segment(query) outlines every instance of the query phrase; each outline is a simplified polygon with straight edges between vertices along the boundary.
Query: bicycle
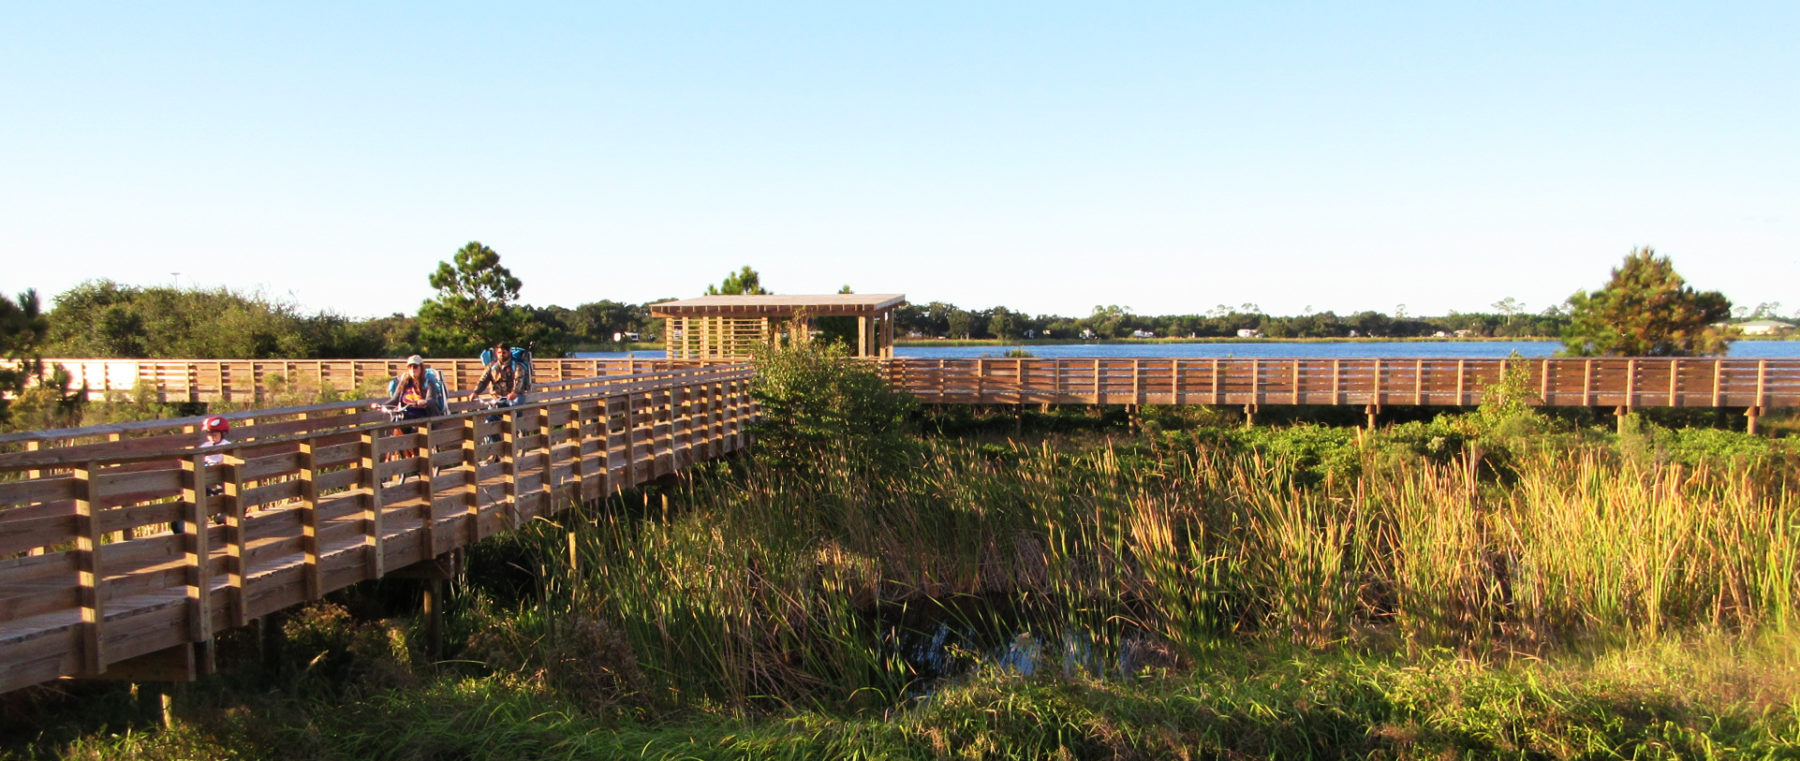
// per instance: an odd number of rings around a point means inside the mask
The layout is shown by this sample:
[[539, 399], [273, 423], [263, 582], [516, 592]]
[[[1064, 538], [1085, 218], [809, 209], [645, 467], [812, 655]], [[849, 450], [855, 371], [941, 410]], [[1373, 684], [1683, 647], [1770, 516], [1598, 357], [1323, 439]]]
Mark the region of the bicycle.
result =
[[[517, 402], [501, 395], [483, 394], [477, 398], [481, 410], [491, 412], [506, 409], [514, 406]], [[501, 440], [501, 436], [497, 434], [491, 434], [482, 440], [482, 444], [492, 444]], [[486, 419], [487, 423], [499, 422], [502, 418], [502, 414], [491, 414]], [[488, 465], [499, 461], [498, 455], [490, 455], [487, 461]]]
[[[386, 414], [391, 422], [402, 422], [407, 420], [411, 408], [403, 404], [390, 404], [375, 402], [370, 405], [371, 409], [380, 411]], [[408, 448], [391, 453], [383, 458], [383, 463], [401, 459], [409, 459], [418, 457], [420, 451], [416, 448]], [[403, 428], [395, 428], [392, 435], [410, 435], [413, 431]], [[404, 483], [411, 473], [401, 475], [400, 481]], [[435, 465], [432, 469], [435, 477]]]

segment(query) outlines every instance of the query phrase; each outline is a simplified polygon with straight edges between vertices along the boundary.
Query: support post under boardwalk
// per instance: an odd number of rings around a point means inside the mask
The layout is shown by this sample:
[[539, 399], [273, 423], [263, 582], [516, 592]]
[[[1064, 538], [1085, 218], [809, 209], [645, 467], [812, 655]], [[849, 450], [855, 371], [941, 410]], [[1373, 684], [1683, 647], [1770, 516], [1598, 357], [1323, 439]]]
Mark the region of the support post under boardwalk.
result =
[[421, 611], [424, 619], [427, 654], [432, 661], [441, 660], [443, 651], [442, 634], [443, 630], [442, 599], [445, 584], [443, 580], [434, 575], [425, 579], [422, 586], [421, 603]]

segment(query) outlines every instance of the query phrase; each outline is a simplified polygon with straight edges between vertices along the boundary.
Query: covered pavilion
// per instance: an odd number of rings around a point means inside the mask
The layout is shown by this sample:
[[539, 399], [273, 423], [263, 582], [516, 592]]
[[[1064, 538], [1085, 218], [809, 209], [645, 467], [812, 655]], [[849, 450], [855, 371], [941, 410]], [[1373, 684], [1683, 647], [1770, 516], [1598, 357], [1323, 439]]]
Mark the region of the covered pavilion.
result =
[[894, 337], [893, 310], [907, 302], [903, 294], [827, 294], [823, 295], [713, 295], [650, 304], [651, 316], [666, 319], [665, 336], [666, 356], [671, 359], [730, 359], [748, 357], [753, 346], [775, 346], [811, 341], [819, 318], [855, 317], [857, 338], [852, 347], [857, 357], [892, 358]]

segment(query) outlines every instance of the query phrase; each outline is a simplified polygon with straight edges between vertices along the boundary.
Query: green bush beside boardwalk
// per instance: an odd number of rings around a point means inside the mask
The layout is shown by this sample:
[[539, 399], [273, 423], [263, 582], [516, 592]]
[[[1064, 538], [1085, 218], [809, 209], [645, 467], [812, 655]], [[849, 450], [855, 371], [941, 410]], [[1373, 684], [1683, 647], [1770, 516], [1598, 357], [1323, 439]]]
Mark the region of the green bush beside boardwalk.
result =
[[758, 390], [807, 425], [764, 429], [758, 455], [698, 468], [686, 478], [578, 510], [477, 546], [451, 608], [448, 660], [426, 664], [405, 607], [406, 581], [365, 586], [282, 618], [284, 645], [259, 662], [238, 632], [222, 643], [227, 672], [177, 691], [175, 729], [149, 729], [149, 714], [116, 686], [76, 684], [9, 706], [8, 730], [17, 753], [100, 758], [1290, 758], [1788, 758], [1800, 753], [1800, 640], [1794, 629], [1800, 567], [1800, 498], [1794, 497], [1795, 453], [1785, 441], [1635, 422], [1623, 435], [1508, 403], [1505, 393], [1477, 413], [1400, 423], [1375, 433], [1302, 424], [1245, 429], [1208, 410], [1145, 409], [1133, 426], [1094, 411], [918, 413], [858, 382], [854, 365], [826, 355], [794, 358]]

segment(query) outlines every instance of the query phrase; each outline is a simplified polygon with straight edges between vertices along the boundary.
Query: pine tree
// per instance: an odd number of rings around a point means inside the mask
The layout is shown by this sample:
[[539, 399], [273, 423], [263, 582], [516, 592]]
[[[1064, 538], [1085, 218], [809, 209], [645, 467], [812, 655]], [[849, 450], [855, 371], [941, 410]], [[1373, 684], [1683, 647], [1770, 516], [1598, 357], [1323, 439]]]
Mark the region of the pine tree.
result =
[[533, 338], [529, 316], [524, 308], [516, 305], [522, 282], [500, 263], [500, 254], [474, 240], [455, 253], [453, 262], [441, 262], [429, 279], [429, 284], [439, 292], [437, 297], [422, 304], [418, 314], [419, 338], [425, 352], [435, 356], [470, 356], [501, 340], [524, 346]]
[[1614, 269], [1607, 285], [1594, 293], [1579, 291], [1571, 297], [1572, 321], [1562, 334], [1566, 353], [1572, 356], [1684, 356], [1725, 354], [1731, 341], [1729, 330], [1716, 325], [1730, 316], [1731, 303], [1718, 291], [1699, 292], [1688, 286], [1666, 257], [1658, 257], [1649, 246], [1632, 250], [1620, 267]]

